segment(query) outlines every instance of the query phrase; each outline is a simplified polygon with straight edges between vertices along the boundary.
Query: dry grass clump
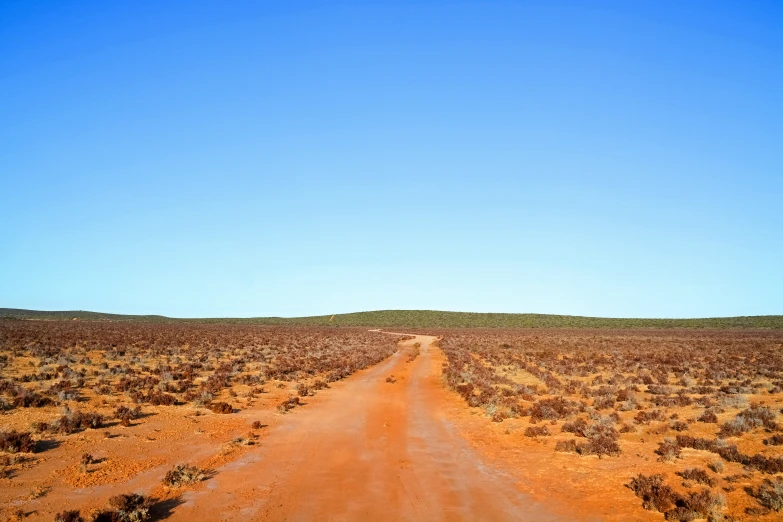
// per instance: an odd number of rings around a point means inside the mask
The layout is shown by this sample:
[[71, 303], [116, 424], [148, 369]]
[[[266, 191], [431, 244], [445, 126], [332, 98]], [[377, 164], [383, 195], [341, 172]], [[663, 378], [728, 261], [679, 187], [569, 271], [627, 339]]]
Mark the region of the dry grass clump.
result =
[[775, 422], [776, 414], [767, 406], [754, 405], [749, 408], [738, 413], [735, 418], [721, 425], [718, 435], [723, 438], [740, 436], [747, 432], [759, 427], [764, 427], [770, 430], [777, 429], [777, 423]]
[[761, 485], [753, 492], [753, 495], [763, 507], [776, 512], [783, 510], [783, 478], [777, 476], [774, 480], [766, 479], [765, 478]]
[[151, 519], [150, 510], [153, 501], [148, 497], [138, 494], [123, 494], [109, 498], [109, 508], [100, 511], [93, 515], [92, 522], [142, 522]]
[[172, 470], [168, 471], [163, 480], [163, 484], [169, 487], [175, 488], [193, 484], [201, 481], [206, 477], [205, 471], [198, 467], [185, 464], [176, 465]]
[[[143, 522], [151, 519], [152, 516], [150, 512], [153, 503], [151, 498], [138, 494], [131, 493], [114, 496], [109, 499], [108, 507], [100, 510], [95, 511], [91, 514], [90, 522]], [[56, 514], [54, 518], [55, 522], [86, 522], [82, 516], [80, 510], [65, 510]]]

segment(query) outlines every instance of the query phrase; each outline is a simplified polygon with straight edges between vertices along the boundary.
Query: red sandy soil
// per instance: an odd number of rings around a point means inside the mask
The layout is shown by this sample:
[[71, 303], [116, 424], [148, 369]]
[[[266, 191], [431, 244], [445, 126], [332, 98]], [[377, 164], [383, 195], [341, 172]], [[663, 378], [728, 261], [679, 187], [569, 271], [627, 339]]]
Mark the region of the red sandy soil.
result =
[[[20, 508], [29, 520], [52, 520], [55, 512], [67, 509], [81, 509], [83, 515], [106, 505], [109, 496], [136, 491], [157, 498], [156, 516], [174, 521], [253, 520], [663, 520], [663, 515], [643, 510], [640, 501], [622, 483], [639, 470], [622, 468], [617, 460], [578, 457], [554, 453], [550, 446], [523, 438], [513, 422], [495, 423], [467, 408], [461, 397], [445, 388], [440, 374], [445, 357], [433, 342], [435, 337], [420, 335], [401, 344], [401, 350], [373, 367], [358, 372], [311, 397], [302, 398], [306, 405], [282, 415], [273, 408], [290, 390], [278, 390], [233, 415], [185, 415], [163, 408], [132, 428], [112, 427], [112, 438], [104, 438], [104, 430], [90, 430], [68, 437], [60, 446], [35, 455], [38, 463], [8, 479], [0, 479], [0, 506], [6, 518]], [[194, 487], [170, 490], [160, 484], [165, 473], [175, 464], [186, 462], [213, 470], [208, 479]], [[257, 420], [268, 426], [253, 432], [253, 445], [230, 444], [235, 437], [247, 436], [250, 424]], [[86, 451], [103, 460], [84, 473], [78, 467], [79, 456]], [[410, 360], [417, 350], [413, 343], [421, 343], [418, 356]]]

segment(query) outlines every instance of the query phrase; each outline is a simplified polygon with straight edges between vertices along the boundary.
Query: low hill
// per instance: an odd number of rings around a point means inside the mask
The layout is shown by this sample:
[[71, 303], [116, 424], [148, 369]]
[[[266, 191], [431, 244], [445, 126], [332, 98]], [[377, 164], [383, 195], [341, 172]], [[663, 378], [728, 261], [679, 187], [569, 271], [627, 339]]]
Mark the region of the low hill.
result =
[[387, 310], [292, 318], [269, 317], [261, 318], [217, 318], [179, 319], [156, 315], [124, 315], [82, 311], [40, 311], [4, 308], [0, 308], [0, 318], [10, 319], [144, 321], [155, 322], [215, 322], [275, 325], [294, 325], [404, 328], [619, 328], [783, 328], [783, 316], [779, 315], [681, 319], [607, 318], [540, 314], [486, 313], [451, 312], [424, 310]]

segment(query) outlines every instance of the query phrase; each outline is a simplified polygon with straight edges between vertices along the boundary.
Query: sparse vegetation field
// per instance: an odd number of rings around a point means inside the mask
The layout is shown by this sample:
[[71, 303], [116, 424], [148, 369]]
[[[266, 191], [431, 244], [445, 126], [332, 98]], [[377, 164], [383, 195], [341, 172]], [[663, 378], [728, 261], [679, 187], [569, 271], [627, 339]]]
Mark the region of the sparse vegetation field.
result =
[[776, 331], [704, 330], [664, 330], [622, 331], [557, 330], [453, 331], [445, 332], [440, 343], [448, 362], [444, 366], [444, 382], [463, 397], [467, 405], [479, 409], [491, 419], [523, 432], [519, 446], [540, 445], [536, 450], [570, 456], [572, 466], [591, 470], [599, 489], [624, 486], [645, 509], [658, 513], [667, 520], [738, 520], [750, 516], [762, 521], [780, 519], [783, 464], [783, 333]]
[[[287, 432], [275, 428], [312, 411], [321, 434], [309, 451], [320, 452], [325, 441], [346, 441], [344, 429], [359, 415], [369, 416], [351, 428], [374, 442], [371, 448], [386, 448], [385, 437], [395, 435], [393, 448], [408, 448], [410, 430], [435, 429], [439, 422], [432, 412], [448, 405], [461, 437], [475, 445], [477, 460], [516, 476], [545, 507], [588, 516], [599, 513], [612, 520], [775, 520], [781, 517], [783, 505], [783, 331], [774, 329], [437, 329], [440, 337], [391, 335], [355, 328], [270, 326], [232, 323], [139, 321], [0, 320], [0, 512], [6, 518], [41, 520], [113, 520], [127, 512], [137, 520], [168, 518], [186, 490], [203, 491], [213, 476], [221, 476], [232, 462], [263, 450], [270, 432], [287, 453], [275, 457], [283, 467], [301, 451], [306, 438], [288, 447]], [[322, 400], [321, 392], [344, 385], [341, 402], [322, 403], [319, 415], [307, 405]], [[461, 444], [452, 431], [434, 431], [416, 441], [439, 439], [444, 448]], [[357, 388], [336, 382], [373, 365]], [[101, 493], [75, 503], [71, 493], [88, 488]], [[352, 458], [354, 474], [362, 469], [361, 444]], [[420, 473], [440, 464], [419, 460], [411, 464]], [[556, 490], [577, 500], [572, 507], [550, 492]], [[483, 488], [513, 488], [513, 482], [498, 484], [481, 483]], [[407, 452], [387, 456], [394, 463], [406, 462]], [[269, 472], [260, 459], [258, 471]]]
[[[370, 333], [363, 329], [272, 327], [253, 325], [145, 322], [0, 320], [0, 479], [5, 482], [0, 499], [0, 517], [27, 517], [49, 501], [55, 503], [57, 520], [145, 520], [162, 508], [174, 489], [198, 485], [209, 473], [203, 469], [232, 460], [256, 441], [266, 424], [245, 417], [242, 412], [278, 414], [306, 404], [302, 399], [394, 354], [399, 337]], [[56, 498], [75, 488], [124, 483], [145, 472], [156, 472], [165, 487], [155, 498], [140, 497], [131, 491], [121, 491], [106, 500], [109, 506], [61, 505]], [[210, 441], [200, 458], [199, 467], [188, 463], [194, 447], [201, 447], [204, 435]], [[119, 513], [132, 513], [134, 518], [117, 518]], [[25, 490], [40, 492], [28, 497]], [[87, 507], [95, 511], [88, 517]]]

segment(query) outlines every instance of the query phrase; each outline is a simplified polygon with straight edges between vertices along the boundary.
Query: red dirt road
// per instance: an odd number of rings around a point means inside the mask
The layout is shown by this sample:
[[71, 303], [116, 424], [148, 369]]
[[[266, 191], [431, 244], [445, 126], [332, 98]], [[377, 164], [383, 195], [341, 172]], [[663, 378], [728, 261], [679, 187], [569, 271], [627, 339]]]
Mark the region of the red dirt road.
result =
[[[442, 354], [432, 343], [434, 337], [419, 336], [403, 343], [400, 351], [376, 366], [352, 376], [329, 392], [328, 398], [289, 413], [286, 421], [269, 433], [258, 448], [222, 468], [199, 490], [185, 493], [182, 504], [174, 509], [170, 520], [291, 520], [565, 520], [563, 515], [548, 511], [518, 490], [512, 477], [486, 464], [459, 435], [446, 418], [443, 409], [447, 393], [440, 382]], [[408, 361], [416, 342], [421, 343], [420, 354], [412, 362]], [[398, 379], [394, 384], [385, 381], [392, 374]]]

